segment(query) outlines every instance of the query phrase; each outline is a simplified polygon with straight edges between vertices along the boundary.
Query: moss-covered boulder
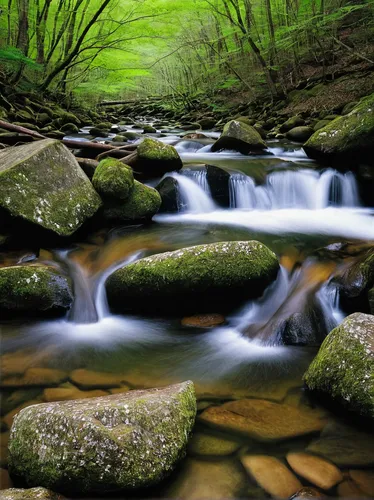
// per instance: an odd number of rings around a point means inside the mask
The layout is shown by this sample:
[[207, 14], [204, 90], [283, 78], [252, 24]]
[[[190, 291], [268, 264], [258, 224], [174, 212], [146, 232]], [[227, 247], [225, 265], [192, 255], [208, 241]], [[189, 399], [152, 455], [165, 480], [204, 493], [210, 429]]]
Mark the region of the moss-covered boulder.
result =
[[112, 158], [108, 158], [101, 161], [97, 167], [93, 176], [92, 181], [93, 185], [97, 192], [104, 196], [125, 200], [129, 197], [134, 185], [134, 180], [132, 168], [117, 160]]
[[313, 130], [311, 127], [305, 126], [301, 126], [293, 128], [286, 133], [286, 137], [290, 140], [296, 142], [303, 143], [307, 141], [311, 136], [313, 134]]
[[0, 268], [0, 312], [11, 315], [22, 314], [38, 314], [47, 313], [54, 314], [63, 313], [70, 308], [72, 301], [72, 297], [71, 284], [69, 279], [59, 273], [53, 268], [41, 265], [19, 265], [17, 266]]
[[68, 236], [75, 232], [87, 219], [95, 214], [101, 204], [101, 200], [87, 177], [69, 150], [59, 142], [51, 139], [47, 139], [36, 142], [0, 151], [0, 206], [13, 216], [20, 218], [49, 230], [61, 236]]
[[137, 148], [137, 154], [136, 163], [133, 168], [145, 175], [154, 176], [152, 177], [162, 175], [167, 172], [180, 170], [183, 165], [178, 153], [176, 149], [172, 146], [150, 138], [146, 138]]
[[98, 398], [33, 405], [26, 408], [17, 414], [12, 425], [9, 446], [9, 469], [12, 476], [21, 479], [29, 486], [39, 485], [59, 491], [83, 494], [100, 494], [120, 490], [152, 486], [160, 481], [171, 472], [176, 464], [185, 454], [185, 449], [196, 417], [196, 400], [192, 381], [159, 389], [135, 391]]
[[321, 129], [314, 133], [304, 146], [305, 151], [309, 157], [322, 162], [334, 164], [338, 163], [346, 165], [352, 162], [355, 164], [362, 163], [374, 164], [374, 94], [362, 100], [348, 115], [337, 118]]
[[161, 204], [161, 197], [158, 191], [135, 180], [134, 185], [127, 200], [123, 201], [106, 199], [104, 205], [103, 212], [103, 216], [107, 221], [130, 222], [138, 222], [149, 221], [159, 211]]
[[326, 395], [363, 417], [374, 418], [374, 316], [356, 313], [348, 317], [326, 337], [317, 355], [304, 376], [305, 383], [310, 390]]
[[42, 487], [36, 487], [31, 489], [11, 488], [0, 491], [0, 500], [62, 500], [66, 498]]
[[220, 137], [212, 146], [212, 151], [214, 152], [223, 149], [230, 149], [238, 151], [243, 154], [249, 154], [252, 152], [258, 152], [266, 149], [266, 145], [259, 132], [253, 127], [241, 121], [233, 120], [226, 124]]
[[280, 126], [280, 132], [287, 132], [293, 129], [293, 128], [300, 127], [305, 125], [305, 120], [299, 116], [295, 116], [290, 118]]
[[121, 311], [129, 309], [156, 311], [163, 310], [171, 312], [178, 310], [186, 312], [220, 311], [237, 302], [237, 300], [261, 295], [266, 286], [275, 278], [279, 268], [278, 261], [274, 253], [264, 245], [256, 241], [242, 241], [238, 242], [224, 242], [190, 247], [172, 252], [163, 253], [142, 259], [113, 273], [106, 282], [109, 303], [115, 309]]

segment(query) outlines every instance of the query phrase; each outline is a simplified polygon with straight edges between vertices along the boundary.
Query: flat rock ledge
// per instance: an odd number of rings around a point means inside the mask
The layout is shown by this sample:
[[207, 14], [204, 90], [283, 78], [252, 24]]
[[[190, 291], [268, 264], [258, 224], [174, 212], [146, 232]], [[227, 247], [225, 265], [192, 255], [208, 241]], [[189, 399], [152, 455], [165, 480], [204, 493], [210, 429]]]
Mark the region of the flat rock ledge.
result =
[[193, 383], [189, 381], [159, 389], [135, 391], [98, 398], [32, 405], [17, 413], [12, 426], [9, 444], [9, 470], [12, 477], [20, 479], [29, 487], [40, 486], [63, 493], [76, 492], [83, 494], [97, 494], [151, 486], [159, 482], [171, 472], [178, 461], [183, 457], [196, 418], [196, 401]]

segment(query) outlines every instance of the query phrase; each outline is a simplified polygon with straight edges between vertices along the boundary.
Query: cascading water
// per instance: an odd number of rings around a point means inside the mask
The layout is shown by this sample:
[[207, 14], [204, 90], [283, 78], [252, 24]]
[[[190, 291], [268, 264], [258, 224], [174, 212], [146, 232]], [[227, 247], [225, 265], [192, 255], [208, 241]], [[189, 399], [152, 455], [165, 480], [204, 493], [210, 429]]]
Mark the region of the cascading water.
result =
[[354, 207], [360, 206], [356, 181], [352, 173], [342, 174], [332, 169], [327, 170], [321, 173], [313, 170], [306, 169], [299, 171], [290, 171], [274, 172], [268, 175], [265, 186], [256, 186], [252, 178], [239, 173], [230, 176], [230, 208], [265, 210], [293, 208], [317, 210], [331, 206]]
[[206, 193], [202, 187], [196, 182], [187, 176], [175, 173], [171, 173], [166, 175], [175, 179], [178, 183], [181, 202], [180, 211], [194, 212], [197, 213], [214, 211], [216, 207], [210, 195]]

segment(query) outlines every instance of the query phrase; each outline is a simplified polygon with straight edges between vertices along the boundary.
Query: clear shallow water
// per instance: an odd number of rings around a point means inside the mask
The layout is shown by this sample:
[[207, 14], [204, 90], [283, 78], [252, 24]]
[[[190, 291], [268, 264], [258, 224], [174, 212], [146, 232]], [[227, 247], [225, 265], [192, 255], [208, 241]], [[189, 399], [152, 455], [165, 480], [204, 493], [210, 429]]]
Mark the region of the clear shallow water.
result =
[[[302, 376], [317, 351], [316, 347], [278, 345], [276, 333], [280, 323], [291, 312], [301, 311], [308, 300], [317, 300], [331, 329], [344, 318], [334, 288], [329, 285], [330, 278], [346, 263], [333, 257], [321, 257], [320, 249], [334, 243], [374, 241], [374, 210], [361, 206], [354, 175], [350, 173], [343, 175], [331, 170], [318, 171], [299, 148], [271, 146], [272, 156], [250, 158], [231, 152], [209, 153], [210, 145], [183, 140], [175, 136], [164, 139], [171, 142], [180, 141], [177, 147], [187, 167], [211, 161], [230, 172], [230, 209], [219, 209], [212, 199], [205, 173], [197, 168], [171, 174], [178, 182], [183, 201], [180, 213], [156, 216], [154, 225], [133, 228], [119, 228], [98, 233], [70, 248], [41, 252], [39, 262], [52, 261], [66, 270], [74, 280], [76, 296], [74, 307], [66, 318], [54, 320], [24, 320], [5, 322], [1, 325], [3, 366], [15, 366], [16, 373], [26, 373], [25, 385], [2, 391], [7, 398], [16, 390], [27, 387], [27, 369], [31, 367], [47, 367], [66, 371], [68, 378], [75, 369], [95, 371], [99, 381], [101, 372], [121, 374], [130, 387], [152, 387], [190, 379], [195, 382], [200, 408], [234, 399], [256, 398], [308, 409], [314, 404], [303, 391]], [[241, 304], [227, 317], [224, 325], [210, 329], [187, 328], [181, 324], [182, 318], [173, 314], [173, 302], [168, 317], [116, 316], [111, 314], [106, 301], [104, 282], [114, 269], [148, 255], [198, 244], [220, 241], [258, 239], [274, 250], [279, 257], [282, 267], [277, 279], [258, 300]], [[283, 459], [288, 451], [303, 450], [315, 437], [308, 436], [278, 444], [250, 442], [251, 452], [267, 454]], [[250, 445], [247, 438], [228, 435], [242, 444], [238, 454], [228, 457], [199, 457], [207, 464], [226, 459], [240, 467], [238, 457]], [[177, 471], [168, 482], [153, 492], [156, 496], [167, 497], [168, 487], [180, 481]], [[30, 397], [26, 395], [22, 404], [45, 400], [44, 385]], [[24, 253], [2, 256], [4, 265], [16, 264]], [[242, 489], [256, 488], [250, 478], [243, 480]], [[198, 424], [196, 430], [210, 436], [213, 431]], [[340, 422], [341, 418], [332, 413], [328, 417], [330, 423]], [[60, 387], [73, 385], [69, 377]], [[253, 497], [265, 494], [257, 488]], [[189, 452], [188, 462], [195, 453]], [[349, 423], [353, 433], [357, 429]]]

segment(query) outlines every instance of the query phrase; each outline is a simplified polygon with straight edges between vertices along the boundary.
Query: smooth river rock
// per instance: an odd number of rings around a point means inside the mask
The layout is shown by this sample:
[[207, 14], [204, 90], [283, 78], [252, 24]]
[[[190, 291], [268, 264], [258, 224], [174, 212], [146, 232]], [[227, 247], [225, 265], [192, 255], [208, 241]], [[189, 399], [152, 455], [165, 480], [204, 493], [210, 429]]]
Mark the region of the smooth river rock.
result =
[[304, 376], [305, 383], [310, 390], [324, 394], [337, 401], [351, 411], [368, 418], [374, 419], [374, 316], [360, 313], [356, 313], [349, 316], [326, 337], [317, 355]]
[[64, 314], [70, 307], [73, 301], [73, 294], [71, 280], [52, 267], [41, 265], [17, 265], [19, 266], [5, 267], [0, 268], [0, 313], [10, 315], [19, 315], [23, 314], [32, 315], [55, 315]]
[[293, 453], [288, 453], [286, 458], [290, 466], [297, 474], [323, 490], [329, 490], [337, 484], [343, 481], [343, 476], [340, 470], [333, 464], [317, 456], [306, 453], [299, 453], [295, 452]]
[[36, 487], [31, 489], [11, 488], [0, 491], [0, 500], [62, 500], [66, 498], [59, 494], [53, 492], [42, 487]]
[[256, 241], [233, 241], [194, 246], [141, 259], [114, 272], [107, 280], [106, 287], [109, 303], [112, 308], [118, 311], [134, 310], [159, 312], [161, 310], [168, 312], [207, 312], [224, 310], [244, 299], [261, 295], [265, 288], [276, 276], [279, 269], [279, 264], [276, 255], [264, 245]]
[[63, 492], [100, 493], [150, 486], [160, 481], [171, 472], [175, 465], [185, 454], [185, 449], [195, 420], [196, 402], [192, 381], [159, 389], [137, 391], [91, 399], [39, 404], [22, 410], [14, 419], [9, 444], [9, 470], [13, 477], [20, 477], [29, 487], [37, 485]]
[[15, 217], [23, 219], [62, 236], [68, 236], [74, 233], [86, 220], [94, 215], [101, 205], [101, 200], [88, 178], [81, 168], [72, 154], [61, 142], [51, 139], [47, 139], [0, 151], [0, 206]]
[[301, 409], [283, 404], [274, 403], [266, 400], [246, 399], [229, 402], [222, 405], [207, 408], [199, 417], [200, 422], [223, 431], [227, 431], [232, 432], [250, 437], [260, 441], [277, 441], [313, 433], [320, 431], [326, 423], [326, 420], [322, 414], [315, 410]]
[[374, 497], [374, 470], [350, 470], [349, 472], [350, 476], [355, 483], [363, 492], [371, 497]]
[[246, 455], [241, 458], [242, 464], [252, 478], [268, 493], [273, 497], [284, 499], [288, 498], [302, 488], [302, 484], [292, 472], [278, 459], [274, 457], [263, 455]]
[[213, 145], [211, 149], [213, 153], [222, 149], [232, 149], [240, 152], [243, 154], [248, 154], [252, 152], [260, 152], [266, 148], [266, 144], [257, 130], [253, 127], [241, 121], [233, 120], [226, 124], [220, 137]]
[[205, 456], [223, 456], [230, 455], [236, 452], [241, 446], [241, 444], [228, 438], [220, 436], [215, 436], [204, 433], [194, 433], [194, 434], [188, 446], [188, 450], [190, 454]]

